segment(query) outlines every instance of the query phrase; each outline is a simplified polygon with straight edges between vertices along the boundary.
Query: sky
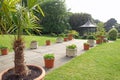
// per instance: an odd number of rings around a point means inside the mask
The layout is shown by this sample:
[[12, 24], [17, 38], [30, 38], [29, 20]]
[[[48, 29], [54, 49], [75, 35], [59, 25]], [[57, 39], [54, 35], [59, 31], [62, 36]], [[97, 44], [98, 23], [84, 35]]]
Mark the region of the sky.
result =
[[70, 11], [74, 13], [82, 13], [80, 12], [84, 13], [88, 13], [91, 14], [94, 19], [99, 19], [101, 21], [105, 22], [111, 18], [115, 18], [119, 24], [120, 22], [120, 7], [119, 9], [120, 5], [120, 0], [66, 0], [66, 3], [65, 1], [68, 10], [70, 8], [72, 9]]

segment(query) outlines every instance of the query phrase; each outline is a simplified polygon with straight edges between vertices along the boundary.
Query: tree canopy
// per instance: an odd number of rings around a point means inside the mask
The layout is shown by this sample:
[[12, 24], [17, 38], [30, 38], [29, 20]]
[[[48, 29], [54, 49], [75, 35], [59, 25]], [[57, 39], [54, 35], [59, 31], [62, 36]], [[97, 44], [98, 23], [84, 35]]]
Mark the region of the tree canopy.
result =
[[113, 18], [109, 19], [105, 24], [105, 28], [107, 32], [113, 27], [111, 26], [114, 26], [117, 22], [118, 21]]
[[89, 20], [87, 19], [91, 20], [92, 18], [90, 14], [84, 13], [73, 13], [70, 17], [69, 22], [72, 28], [72, 29], [76, 30], [82, 25], [84, 24]]
[[[60, 33], [64, 31], [69, 25], [67, 20], [68, 20], [67, 10], [65, 4], [66, 3], [62, 0], [45, 0], [47, 1], [43, 1], [40, 6], [41, 6], [42, 9], [45, 15], [46, 16], [42, 17], [40, 22], [43, 27], [43, 33]], [[36, 13], [37, 16], [41, 16], [41, 14]]]

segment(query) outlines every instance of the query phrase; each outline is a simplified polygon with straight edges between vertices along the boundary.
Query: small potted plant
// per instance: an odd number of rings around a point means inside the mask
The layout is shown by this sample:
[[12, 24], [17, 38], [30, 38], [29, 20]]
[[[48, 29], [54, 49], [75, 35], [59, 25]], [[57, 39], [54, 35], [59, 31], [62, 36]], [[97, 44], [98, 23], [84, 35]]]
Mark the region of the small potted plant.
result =
[[57, 39], [56, 40], [57, 43], [59, 43], [63, 42], [63, 38], [64, 34], [59, 34]]
[[68, 40], [72, 40], [73, 38], [73, 34], [68, 34]]
[[102, 39], [100, 38], [96, 38], [96, 44], [101, 44], [102, 43]]
[[72, 57], [76, 56], [77, 52], [77, 46], [75, 44], [71, 44], [71, 45], [66, 46], [66, 56], [68, 57]]
[[95, 43], [94, 40], [95, 39], [94, 35], [90, 35], [87, 37], [88, 39], [87, 43], [88, 42], [91, 48], [92, 47], [93, 47]]
[[1, 51], [1, 55], [7, 55], [8, 53], [8, 48], [6, 47], [0, 47]]
[[31, 49], [37, 49], [38, 47], [38, 42], [36, 41], [31, 41], [30, 46]]
[[90, 45], [88, 44], [90, 43], [84, 43], [84, 50], [89, 50]]
[[50, 45], [51, 41], [50, 43], [50, 40], [46, 40], [46, 45]]
[[64, 41], [67, 41], [69, 39], [66, 37], [64, 37]]
[[54, 65], [54, 58], [55, 60], [54, 54], [50, 53], [49, 54], [45, 54], [44, 56], [45, 68], [52, 68]]

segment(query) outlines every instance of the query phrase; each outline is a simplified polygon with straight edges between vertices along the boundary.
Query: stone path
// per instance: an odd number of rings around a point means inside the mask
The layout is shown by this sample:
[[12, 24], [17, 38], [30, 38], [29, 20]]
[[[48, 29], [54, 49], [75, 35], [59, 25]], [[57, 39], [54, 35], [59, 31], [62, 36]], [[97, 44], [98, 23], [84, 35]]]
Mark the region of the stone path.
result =
[[[26, 49], [24, 53], [25, 53], [25, 59], [27, 64], [32, 64], [36, 65], [41, 66], [44, 68], [44, 60], [43, 58], [44, 54], [49, 53], [54, 53], [55, 55], [55, 63], [54, 68], [50, 69], [45, 69], [47, 73], [48, 72], [52, 70], [61, 66], [72, 59], [73, 58], [67, 57], [66, 56], [66, 46], [70, 44], [76, 44], [77, 46], [77, 55], [79, 55], [83, 53], [84, 52], [83, 47], [83, 43], [87, 41], [85, 40], [79, 40], [75, 39], [73, 40], [61, 43], [56, 43], [49, 46], [39, 46], [38, 49]], [[12, 52], [7, 55], [1, 56], [0, 54], [0, 72], [6, 69], [14, 66], [14, 53]]]

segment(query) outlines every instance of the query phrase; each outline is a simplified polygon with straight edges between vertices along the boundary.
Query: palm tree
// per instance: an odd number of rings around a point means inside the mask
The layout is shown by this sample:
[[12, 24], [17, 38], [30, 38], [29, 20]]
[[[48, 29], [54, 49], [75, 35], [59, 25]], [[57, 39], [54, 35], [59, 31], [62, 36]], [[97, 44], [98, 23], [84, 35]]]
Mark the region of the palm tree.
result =
[[[1, 1], [0, 2], [0, 12], [4, 12], [1, 14], [5, 16], [2, 17], [0, 13], [0, 15], [1, 19], [0, 17], [1, 23], [0, 21], [0, 26], [2, 26], [2, 28], [6, 28], [4, 27], [6, 26], [2, 25], [4, 20], [7, 20], [8, 17], [9, 19], [8, 21], [10, 22], [7, 22], [7, 25], [11, 28], [9, 29], [13, 29], [13, 31], [16, 30], [17, 34], [15, 36], [13, 47], [13, 48], [15, 55], [14, 59], [15, 69], [14, 67], [15, 71], [15, 75], [20, 76], [27, 76], [30, 72], [30, 71], [26, 65], [25, 63], [24, 54], [24, 49], [25, 47], [24, 42], [22, 37], [23, 33], [23, 31], [26, 31], [29, 35], [29, 30], [27, 29], [37, 29], [39, 28], [37, 24], [36, 25], [36, 21], [38, 18], [33, 14], [33, 10], [35, 10], [36, 6], [39, 10], [36, 11], [38, 12], [42, 12], [43, 15], [43, 13], [40, 7], [39, 6], [40, 0], [27, 0], [27, 6], [24, 6], [22, 0], [3, 0]], [[9, 7], [5, 4], [10, 4]], [[6, 22], [3, 23], [6, 24]], [[14, 5], [13, 7], [11, 6]], [[6, 7], [8, 8], [5, 8]]]

